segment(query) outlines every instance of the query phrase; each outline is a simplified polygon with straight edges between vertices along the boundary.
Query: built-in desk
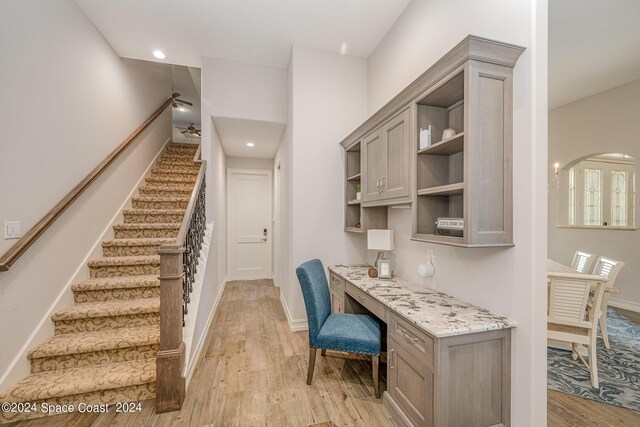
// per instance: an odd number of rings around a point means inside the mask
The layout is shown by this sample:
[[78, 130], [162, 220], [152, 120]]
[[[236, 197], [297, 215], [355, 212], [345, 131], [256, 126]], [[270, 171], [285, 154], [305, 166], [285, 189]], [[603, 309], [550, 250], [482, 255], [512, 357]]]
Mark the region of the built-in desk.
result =
[[421, 285], [413, 284], [400, 279], [374, 279], [367, 277], [368, 266], [330, 266], [330, 292], [333, 312], [358, 313], [371, 313], [386, 323], [387, 389], [384, 394], [384, 403], [399, 426], [510, 426], [510, 373], [511, 369], [510, 336], [514, 321]]

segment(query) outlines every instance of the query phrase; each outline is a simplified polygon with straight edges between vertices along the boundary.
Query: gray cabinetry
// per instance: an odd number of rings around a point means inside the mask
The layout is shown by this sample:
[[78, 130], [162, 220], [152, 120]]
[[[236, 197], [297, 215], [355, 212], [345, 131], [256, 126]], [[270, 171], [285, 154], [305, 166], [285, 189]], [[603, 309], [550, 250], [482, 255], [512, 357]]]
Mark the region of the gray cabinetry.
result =
[[411, 159], [410, 124], [410, 115], [408, 107], [363, 138], [363, 161], [365, 172], [363, 206], [375, 206], [405, 202], [410, 200]]
[[366, 170], [363, 188], [363, 200], [365, 203], [382, 199], [382, 183], [383, 177], [386, 173], [385, 161], [386, 145], [384, 141], [382, 128], [378, 128], [373, 132], [365, 137], [363, 141], [364, 148], [363, 161]]
[[[422, 241], [468, 247], [513, 246], [512, 219], [512, 71], [524, 48], [473, 36], [468, 36], [372, 116], [340, 144], [346, 149], [361, 140], [362, 218], [366, 208], [412, 203], [412, 239]], [[431, 129], [431, 145], [420, 148], [420, 129]], [[378, 212], [376, 225], [365, 228], [377, 228], [387, 217]], [[463, 224], [461, 229], [449, 230], [441, 224]], [[444, 221], [452, 217], [458, 221]], [[436, 226], [438, 219], [442, 219], [440, 226]]]
[[[382, 171], [384, 159], [381, 132], [379, 132], [376, 138], [365, 138], [354, 143], [346, 149], [345, 176], [345, 231], [355, 233], [365, 233], [367, 229], [387, 228], [387, 211], [382, 207], [363, 207], [363, 201], [366, 188], [373, 188], [375, 193], [371, 196], [381, 196], [374, 185], [367, 185], [367, 177], [373, 176], [362, 173], [363, 170], [373, 170], [373, 174], [380, 173], [375, 170]], [[361, 148], [369, 146], [369, 152], [373, 153], [371, 159], [380, 163], [366, 166], [366, 158], [361, 153], [368, 150]]]
[[400, 316], [391, 312], [389, 316], [387, 347], [388, 368], [387, 391], [384, 396], [385, 402], [397, 424], [401, 426], [414, 426], [418, 427], [433, 426], [461, 427], [472, 426], [508, 426], [510, 422], [510, 392], [509, 388], [510, 364], [510, 332], [506, 330], [492, 331], [442, 338], [433, 338], [411, 325]]
[[408, 419], [403, 421], [407, 424], [422, 427], [428, 427], [433, 426], [433, 393], [434, 379], [432, 371], [422, 362], [398, 344], [392, 337], [388, 339], [387, 359], [388, 369], [387, 392], [397, 410], [396, 414]]
[[330, 273], [330, 284], [329, 290], [330, 292], [331, 310], [332, 313], [344, 313], [344, 290], [345, 284], [344, 279], [333, 273]]

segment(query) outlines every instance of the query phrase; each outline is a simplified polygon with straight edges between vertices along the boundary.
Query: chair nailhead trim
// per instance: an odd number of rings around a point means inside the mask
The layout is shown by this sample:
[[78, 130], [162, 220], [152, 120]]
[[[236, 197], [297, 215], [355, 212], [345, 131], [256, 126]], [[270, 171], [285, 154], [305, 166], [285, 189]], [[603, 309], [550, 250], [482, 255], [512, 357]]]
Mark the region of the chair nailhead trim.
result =
[[342, 349], [332, 348], [327, 348], [314, 346], [310, 346], [310, 348], [321, 349], [344, 352], [349, 353], [359, 354], [366, 355], [374, 356], [378, 356], [382, 353], [368, 353], [353, 351], [347, 351]]

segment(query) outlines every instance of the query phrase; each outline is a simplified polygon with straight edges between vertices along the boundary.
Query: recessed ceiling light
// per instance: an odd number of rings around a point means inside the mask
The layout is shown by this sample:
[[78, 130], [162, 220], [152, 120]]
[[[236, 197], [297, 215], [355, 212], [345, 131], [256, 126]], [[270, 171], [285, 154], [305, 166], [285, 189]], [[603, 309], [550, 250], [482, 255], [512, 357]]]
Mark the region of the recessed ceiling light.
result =
[[347, 47], [348, 47], [346, 42], [343, 42], [340, 47], [340, 54], [345, 55], [347, 52]]
[[182, 112], [186, 111], [187, 110], [183, 107], [179, 107], [178, 110]]
[[159, 59], [165, 59], [166, 57], [166, 56], [162, 51], [158, 50], [154, 50], [153, 53], [154, 56]]
[[249, 147], [253, 147], [256, 145], [252, 142], [248, 142], [245, 144]]

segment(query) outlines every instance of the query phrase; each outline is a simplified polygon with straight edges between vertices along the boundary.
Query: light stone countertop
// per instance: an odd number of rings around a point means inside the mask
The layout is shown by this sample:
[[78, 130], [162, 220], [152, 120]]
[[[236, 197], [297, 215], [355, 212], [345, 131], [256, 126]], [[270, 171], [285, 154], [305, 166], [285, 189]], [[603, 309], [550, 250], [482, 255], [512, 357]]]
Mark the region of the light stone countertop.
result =
[[411, 283], [399, 278], [385, 279], [371, 279], [367, 273], [369, 266], [349, 266], [337, 265], [330, 266], [329, 270], [335, 273], [425, 331], [435, 337], [445, 337], [501, 329], [512, 328], [516, 326], [516, 322], [506, 317], [492, 313], [487, 310], [455, 298], [443, 293], [419, 284]]

